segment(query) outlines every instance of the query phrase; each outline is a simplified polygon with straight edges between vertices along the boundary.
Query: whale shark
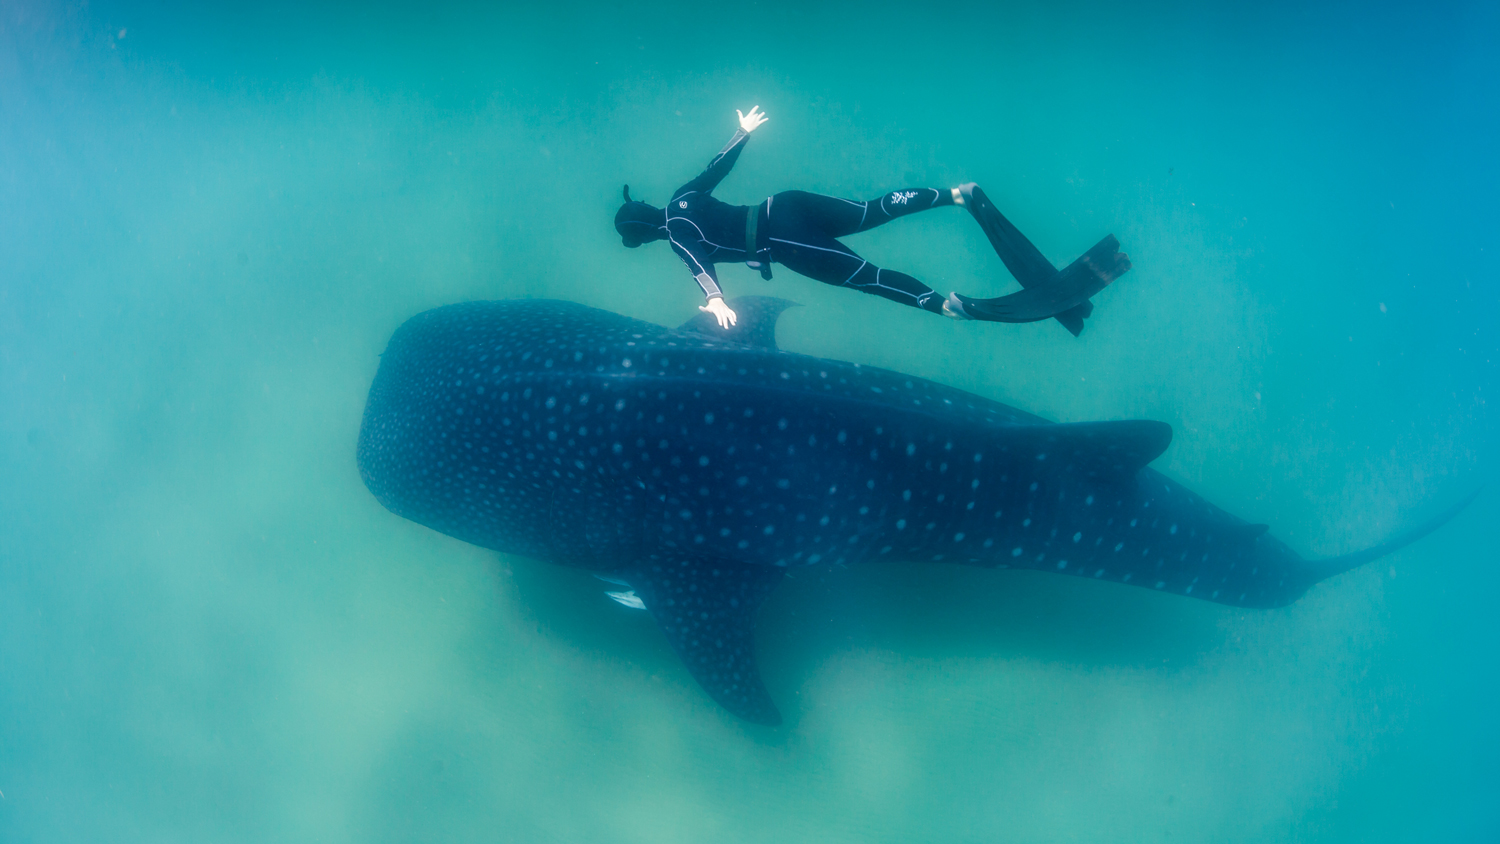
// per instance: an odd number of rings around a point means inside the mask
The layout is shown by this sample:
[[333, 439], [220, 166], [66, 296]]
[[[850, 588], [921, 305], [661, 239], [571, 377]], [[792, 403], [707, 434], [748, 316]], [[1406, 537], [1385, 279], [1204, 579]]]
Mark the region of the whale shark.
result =
[[356, 451], [366, 488], [392, 513], [480, 547], [586, 569], [619, 586], [612, 598], [649, 611], [688, 670], [710, 697], [738, 717], [764, 725], [782, 719], [761, 680], [753, 651], [756, 611], [789, 570], [822, 564], [852, 565], [885, 559], [1048, 571], [1165, 592], [1238, 607], [1269, 608], [1293, 603], [1314, 584], [1411, 543], [1453, 517], [1472, 496], [1414, 528], [1368, 549], [1331, 559], [1306, 560], [1266, 531], [1219, 508], [1149, 466], [1171, 443], [1171, 426], [1152, 420], [1057, 423], [952, 387], [888, 370], [783, 351], [775, 343], [776, 322], [790, 301], [743, 296], [732, 303], [740, 322], [726, 332], [704, 313], [675, 329], [560, 300], [462, 302], [418, 314], [399, 327], [388, 343], [369, 393]]

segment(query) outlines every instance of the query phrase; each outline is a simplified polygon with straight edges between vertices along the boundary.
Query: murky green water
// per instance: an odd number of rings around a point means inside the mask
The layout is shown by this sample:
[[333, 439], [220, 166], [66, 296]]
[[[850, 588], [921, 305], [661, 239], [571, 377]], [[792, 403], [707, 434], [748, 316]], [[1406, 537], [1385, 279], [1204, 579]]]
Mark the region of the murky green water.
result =
[[[1495, 493], [1419, 545], [1323, 584], [1289, 609], [1251, 612], [1079, 579], [929, 565], [805, 571], [775, 595], [761, 618], [760, 663], [788, 724], [776, 730], [741, 725], [702, 695], [647, 616], [613, 604], [589, 575], [469, 547], [389, 514], [362, 487], [353, 458], [363, 400], [389, 332], [418, 310], [478, 298], [558, 297], [670, 325], [695, 314], [696, 286], [665, 248], [623, 249], [609, 226], [622, 182], [654, 201], [697, 172], [732, 133], [734, 109], [759, 104], [772, 116], [717, 195], [744, 204], [789, 187], [864, 198], [896, 186], [977, 182], [1059, 264], [1114, 231], [1136, 268], [1103, 294], [1081, 340], [1054, 325], [962, 325], [780, 272], [770, 283], [733, 264], [720, 267], [726, 289], [800, 300], [781, 325], [783, 347], [921, 374], [1064, 421], [1150, 417], [1172, 423], [1177, 439], [1157, 467], [1312, 556], [1365, 547], [1492, 473], [1497, 306], [1497, 15], [1488, 5], [1266, 7], [965, 6], [605, 4], [522, 12], [428, 4], [415, 9], [18, 2], [0, 6], [0, 841], [618, 841], [1484, 841], [1498, 836]], [[876, 262], [979, 296], [1015, 289], [975, 225], [959, 211], [922, 215], [849, 240]]]

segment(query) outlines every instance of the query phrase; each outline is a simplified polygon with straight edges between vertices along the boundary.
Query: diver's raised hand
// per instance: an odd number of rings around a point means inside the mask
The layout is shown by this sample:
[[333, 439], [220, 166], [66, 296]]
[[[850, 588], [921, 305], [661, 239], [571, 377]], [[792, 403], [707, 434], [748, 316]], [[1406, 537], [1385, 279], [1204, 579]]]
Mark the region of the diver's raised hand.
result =
[[722, 298], [716, 297], [709, 300], [705, 306], [700, 306], [699, 310], [712, 314], [717, 320], [721, 328], [726, 330], [737, 323], [737, 314], [729, 308]]
[[759, 112], [759, 106], [753, 106], [749, 114], [746, 114], [737, 110], [741, 129], [748, 134], [752, 132], [769, 119], [764, 113]]

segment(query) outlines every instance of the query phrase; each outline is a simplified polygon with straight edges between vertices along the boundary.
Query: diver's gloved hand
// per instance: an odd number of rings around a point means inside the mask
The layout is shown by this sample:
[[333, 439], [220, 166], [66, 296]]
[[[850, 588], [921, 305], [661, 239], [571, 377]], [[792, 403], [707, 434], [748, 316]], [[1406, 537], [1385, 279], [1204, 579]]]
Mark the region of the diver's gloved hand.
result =
[[716, 297], [708, 300], [706, 306], [700, 306], [699, 310], [712, 314], [717, 320], [721, 328], [726, 330], [731, 326], [737, 323], [737, 314], [726, 305], [722, 297]]
[[748, 115], [737, 110], [741, 129], [748, 134], [752, 132], [769, 119], [764, 113], [759, 112], [759, 106], [753, 106]]

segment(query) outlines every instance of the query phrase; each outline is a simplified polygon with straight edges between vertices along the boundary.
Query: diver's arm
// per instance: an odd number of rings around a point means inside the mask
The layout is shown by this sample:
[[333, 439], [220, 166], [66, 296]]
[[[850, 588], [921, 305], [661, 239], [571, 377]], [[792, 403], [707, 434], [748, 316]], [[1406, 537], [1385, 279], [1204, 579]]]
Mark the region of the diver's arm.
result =
[[740, 127], [728, 143], [715, 157], [704, 171], [682, 187], [674, 194], [673, 199], [692, 192], [710, 193], [727, 175], [736, 162], [750, 134], [768, 119], [764, 114], [758, 111], [759, 106], [754, 106], [748, 114], [737, 111]]
[[718, 285], [715, 271], [712, 262], [704, 256], [695, 253], [672, 235], [669, 228], [669, 242], [673, 250], [693, 274], [696, 281], [707, 299], [722, 298], [723, 294]]
[[676, 191], [673, 199], [692, 193], [711, 193], [733, 167], [750, 135], [742, 130], [737, 130], [731, 140], [715, 157], [704, 171]]

